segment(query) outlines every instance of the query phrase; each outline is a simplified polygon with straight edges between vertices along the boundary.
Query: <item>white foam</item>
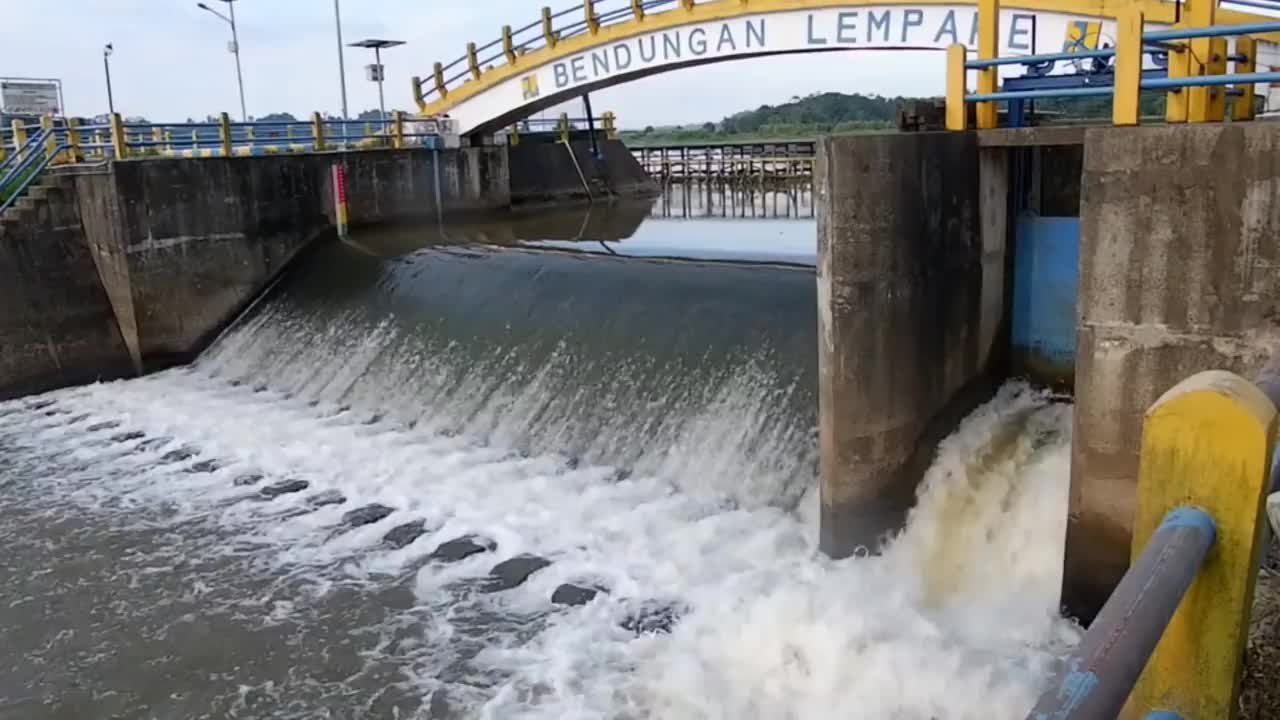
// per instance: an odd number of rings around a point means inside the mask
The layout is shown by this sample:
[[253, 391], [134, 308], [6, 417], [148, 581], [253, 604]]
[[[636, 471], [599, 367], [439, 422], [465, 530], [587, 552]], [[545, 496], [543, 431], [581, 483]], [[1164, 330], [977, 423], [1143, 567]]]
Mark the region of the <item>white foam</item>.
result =
[[[525, 456], [385, 420], [367, 424], [372, 408], [341, 411], [334, 406], [359, 372], [348, 367], [330, 371], [290, 395], [227, 384], [225, 366], [215, 376], [207, 366], [52, 394], [64, 416], [0, 416], [0, 437], [27, 443], [38, 452], [67, 448], [56, 467], [85, 466], [50, 477], [40, 490], [120, 521], [161, 506], [171, 521], [196, 518], [223, 526], [229, 540], [199, 552], [251, 551], [265, 559], [264, 571], [312, 577], [311, 593], [329, 592], [332, 572], [375, 584], [408, 567], [446, 540], [473, 532], [497, 540], [498, 549], [453, 565], [418, 569], [412, 583], [422, 605], [438, 609], [403, 669], [427, 694], [443, 686], [471, 715], [498, 718], [1019, 718], [1031, 707], [1055, 659], [1078, 638], [1076, 629], [1057, 615], [1068, 475], [1071, 410], [1019, 385], [1010, 385], [943, 444], [906, 531], [879, 557], [830, 562], [816, 552], [815, 492], [794, 513], [718, 492], [740, 481], [758, 498], [779, 484], [769, 473], [728, 477], [715, 474], [744, 469], [706, 439], [673, 449], [657, 471], [615, 482], [612, 466], [569, 467], [560, 455]], [[515, 591], [478, 596], [464, 587], [499, 561], [528, 551], [554, 561]], [[269, 502], [230, 502], [249, 491], [230, 482], [245, 472], [308, 480], [310, 489]], [[750, 438], [734, 392], [702, 409], [703, 438], [736, 432], [731, 448]], [[685, 611], [671, 634], [636, 637], [619, 623], [650, 601], [674, 605]], [[144, 452], [125, 452], [119, 443], [85, 441], [85, 427], [105, 419], [122, 423], [93, 439], [136, 428], [171, 442]], [[610, 589], [583, 608], [553, 609], [547, 600], [558, 583], [588, 581]], [[398, 510], [372, 526], [335, 534], [344, 511], [376, 501]], [[420, 516], [429, 532], [401, 551], [378, 545], [388, 528]], [[307, 496], [323, 490], [341, 490], [349, 502], [282, 521], [280, 513], [305, 508]], [[461, 688], [450, 675], [468, 641], [483, 649], [464, 663], [492, 686]], [[200, 452], [188, 461], [157, 465], [164, 454], [182, 445]], [[211, 474], [182, 471], [204, 458], [223, 463]], [[287, 616], [293, 608], [275, 605], [272, 616]], [[357, 351], [352, 366], [367, 365]]]

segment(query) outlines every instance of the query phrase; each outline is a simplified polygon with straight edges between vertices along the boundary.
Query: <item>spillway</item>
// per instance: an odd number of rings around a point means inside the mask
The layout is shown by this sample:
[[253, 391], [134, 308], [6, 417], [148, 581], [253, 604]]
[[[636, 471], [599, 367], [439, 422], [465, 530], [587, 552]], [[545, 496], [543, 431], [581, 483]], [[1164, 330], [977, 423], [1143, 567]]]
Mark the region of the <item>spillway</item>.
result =
[[546, 224], [377, 231], [313, 252], [193, 364], [133, 380], [90, 385], [0, 404], [0, 676], [0, 717], [527, 718], [1021, 718], [1080, 631], [1058, 613], [1072, 408], [1022, 384], [1008, 384], [940, 446], [906, 530], [880, 553], [833, 562], [817, 553], [815, 286], [811, 220], [700, 220], [641, 216], [619, 241], [597, 208], [566, 238]]

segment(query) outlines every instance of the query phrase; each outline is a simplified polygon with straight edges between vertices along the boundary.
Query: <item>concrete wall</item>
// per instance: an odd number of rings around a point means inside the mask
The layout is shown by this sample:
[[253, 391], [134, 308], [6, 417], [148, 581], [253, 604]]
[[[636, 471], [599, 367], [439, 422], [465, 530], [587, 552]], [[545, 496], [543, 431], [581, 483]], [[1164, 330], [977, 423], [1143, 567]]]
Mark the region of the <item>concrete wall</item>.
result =
[[576, 139], [571, 142], [572, 155], [563, 143], [527, 141], [509, 148], [511, 201], [516, 204], [550, 202], [586, 198], [589, 192], [592, 199], [599, 200], [615, 196], [632, 197], [658, 193], [658, 187], [648, 176], [624, 144], [616, 140], [599, 141], [603, 159], [597, 160], [592, 156], [590, 139]]
[[899, 527], [938, 443], [973, 406], [986, 399], [1002, 372], [997, 368], [1007, 331], [1006, 253], [1008, 186], [1008, 160], [1005, 148], [979, 149], [973, 134], [928, 133], [824, 138], [819, 144], [816, 182], [818, 203], [819, 401], [822, 549], [835, 557], [848, 555], [859, 545], [873, 545], [882, 532]]
[[73, 179], [66, 179], [38, 191], [41, 201], [23, 213], [21, 223], [12, 215], [0, 223], [0, 400], [53, 388], [125, 376], [132, 371], [132, 363], [82, 232]]
[[1251, 376], [1277, 347], [1280, 336], [1280, 179], [1280, 135], [1271, 123], [1091, 129], [1086, 133], [1081, 211], [1081, 282], [1078, 317], [1075, 424], [1064, 599], [1071, 612], [1091, 618], [1126, 568], [1134, 508], [1139, 444], [1144, 411], [1167, 389], [1197, 371], [1219, 367]]
[[206, 159], [143, 159], [111, 164], [107, 170], [71, 176], [47, 174], [36, 189], [0, 222], [0, 399], [98, 379], [115, 378], [189, 361], [310, 242], [334, 231], [331, 168], [336, 161], [345, 165], [351, 225], [420, 220], [483, 210], [506, 209], [510, 201], [505, 148], [490, 147], [434, 152], [424, 149]]

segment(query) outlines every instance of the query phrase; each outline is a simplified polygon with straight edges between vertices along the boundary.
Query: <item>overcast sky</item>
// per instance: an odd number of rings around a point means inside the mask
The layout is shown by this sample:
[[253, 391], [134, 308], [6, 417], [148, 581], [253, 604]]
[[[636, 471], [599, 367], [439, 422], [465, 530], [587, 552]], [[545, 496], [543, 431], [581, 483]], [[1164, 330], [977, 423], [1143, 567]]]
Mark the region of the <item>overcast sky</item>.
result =
[[[110, 41], [116, 47], [110, 63], [117, 111], [156, 120], [178, 120], [238, 109], [233, 57], [226, 49], [230, 28], [191, 0], [3, 0], [0, 76], [53, 77], [62, 79], [68, 114], [90, 116], [107, 110], [101, 46]], [[855, 52], [746, 60], [678, 71], [619, 86], [593, 95], [595, 111], [614, 110], [623, 128], [716, 120], [735, 111], [788, 100], [791, 96], [826, 90], [886, 94], [941, 94], [944, 80], [943, 54]], [[338, 113], [340, 106], [333, 0], [236, 0], [236, 18], [240, 38], [247, 107], [251, 117], [284, 110], [299, 115], [315, 110]], [[411, 108], [409, 77], [429, 75], [433, 62], [461, 56], [468, 40], [483, 44], [497, 37], [502, 24], [522, 25], [537, 19], [541, 3], [529, 0], [343, 0], [343, 41], [375, 37], [403, 40], [409, 44], [385, 52], [387, 107]], [[372, 51], [346, 48], [346, 70], [350, 112], [377, 107], [376, 85], [366, 80], [363, 66], [372, 61]], [[206, 0], [215, 9], [226, 11], [225, 2]]]

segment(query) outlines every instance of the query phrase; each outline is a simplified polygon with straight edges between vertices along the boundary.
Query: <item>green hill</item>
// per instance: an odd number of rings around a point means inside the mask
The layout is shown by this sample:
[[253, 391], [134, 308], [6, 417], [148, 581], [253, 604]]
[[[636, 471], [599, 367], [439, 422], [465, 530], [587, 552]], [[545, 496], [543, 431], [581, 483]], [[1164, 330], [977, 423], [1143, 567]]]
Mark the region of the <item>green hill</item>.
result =
[[[792, 98], [789, 102], [777, 105], [763, 105], [756, 109], [739, 112], [715, 122], [708, 121], [701, 124], [621, 131], [620, 136], [630, 145], [648, 145], [670, 143], [764, 139], [809, 139], [822, 134], [882, 130], [894, 127], [898, 108], [904, 104], [919, 100], [933, 100], [937, 98], [910, 98], [828, 92]], [[1110, 98], [1081, 98], [1077, 99], [1048, 99], [1036, 101], [1036, 111], [1056, 120], [1069, 119], [1102, 119], [1110, 115]], [[1164, 92], [1143, 93], [1142, 114], [1150, 116], [1164, 114]]]

